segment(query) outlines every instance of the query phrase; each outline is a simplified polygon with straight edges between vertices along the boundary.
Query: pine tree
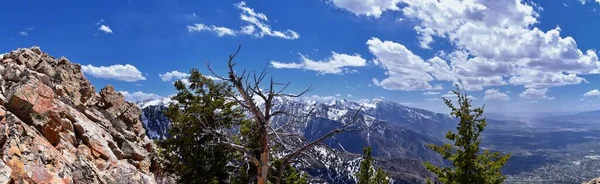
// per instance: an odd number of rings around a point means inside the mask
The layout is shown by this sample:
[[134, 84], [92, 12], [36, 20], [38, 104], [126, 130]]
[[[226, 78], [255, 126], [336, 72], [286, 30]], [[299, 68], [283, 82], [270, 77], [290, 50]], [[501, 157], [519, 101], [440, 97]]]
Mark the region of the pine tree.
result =
[[372, 156], [372, 148], [370, 147], [366, 147], [364, 148], [363, 149], [363, 161], [361, 162], [359, 171], [355, 174], [357, 179], [357, 184], [389, 184], [388, 174], [380, 168], [376, 170], [375, 174], [374, 172], [373, 165], [374, 160]]
[[499, 152], [491, 152], [488, 150], [481, 152], [480, 147], [481, 140], [480, 135], [486, 125], [486, 118], [482, 116], [484, 111], [482, 107], [471, 109], [471, 101], [466, 94], [462, 93], [457, 85], [453, 92], [457, 97], [459, 107], [454, 106], [450, 100], [445, 98], [443, 99], [445, 103], [451, 110], [451, 116], [461, 119], [457, 127], [458, 133], [448, 132], [445, 137], [454, 144], [446, 144], [442, 146], [434, 145], [429, 145], [429, 147], [438, 153], [445, 159], [450, 161], [453, 167], [445, 167], [441, 168], [426, 162], [425, 165], [427, 169], [436, 174], [440, 182], [447, 184], [499, 184], [503, 182], [505, 178], [502, 174], [501, 169], [509, 159], [510, 155], [503, 155]]
[[[299, 172], [290, 164], [286, 164], [284, 167], [286, 168], [284, 172], [283, 173], [283, 179], [279, 181], [283, 184], [306, 184], [308, 183], [308, 179], [306, 174]], [[273, 170], [270, 173], [269, 181], [274, 184], [277, 180], [277, 173], [278, 173], [277, 169], [283, 167], [278, 167], [282, 164], [282, 160], [277, 159], [273, 161], [272, 165], [275, 166]]]
[[232, 93], [232, 88], [226, 83], [217, 83], [205, 77], [196, 69], [192, 69], [188, 80], [191, 85], [187, 86], [181, 81], [176, 81], [174, 85], [178, 92], [172, 99], [178, 102], [172, 104], [166, 109], [165, 114], [171, 121], [169, 129], [169, 138], [158, 141], [159, 152], [165, 161], [165, 171], [175, 175], [179, 182], [190, 183], [227, 183], [230, 179], [233, 168], [227, 164], [234, 159], [235, 152], [221, 142], [219, 133], [241, 123], [245, 117], [242, 111], [233, 106], [237, 104], [228, 100], [226, 94]]

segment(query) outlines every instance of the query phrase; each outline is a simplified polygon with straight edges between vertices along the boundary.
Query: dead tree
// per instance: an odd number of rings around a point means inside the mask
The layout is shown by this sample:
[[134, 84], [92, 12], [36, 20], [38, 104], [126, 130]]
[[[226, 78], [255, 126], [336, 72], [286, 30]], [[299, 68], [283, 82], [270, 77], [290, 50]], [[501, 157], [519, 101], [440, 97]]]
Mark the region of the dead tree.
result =
[[[245, 70], [240, 74], [233, 69], [236, 64], [233, 60], [242, 48], [240, 44], [236, 51], [228, 57], [228, 76], [226, 77], [219, 75], [207, 64], [208, 68], [213, 75], [222, 80], [232, 84], [235, 89], [237, 90], [238, 94], [231, 94], [232, 99], [238, 102], [240, 106], [248, 111], [253, 119], [258, 125], [259, 129], [258, 133], [259, 137], [259, 155], [254, 155], [252, 151], [241, 145], [235, 144], [233, 141], [227, 142], [230, 147], [239, 151], [253, 164], [257, 167], [257, 184], [267, 184], [268, 180], [268, 174], [270, 167], [270, 158], [271, 156], [270, 149], [272, 137], [278, 139], [280, 134], [285, 134], [285, 127], [291, 123], [287, 123], [277, 128], [272, 127], [271, 122], [272, 118], [276, 116], [283, 115], [294, 117], [299, 117], [284, 111], [273, 111], [273, 100], [278, 97], [299, 97], [310, 91], [311, 86], [298, 94], [283, 93], [290, 83], [283, 83], [275, 82], [271, 76], [268, 85], [268, 89], [261, 89], [260, 86], [263, 82], [266, 76], [266, 67], [261, 73], [249, 72]], [[357, 131], [361, 129], [351, 128], [355, 121], [358, 114], [358, 110], [351, 121], [336, 129], [298, 148], [290, 149], [291, 153], [286, 155], [281, 158], [282, 162], [278, 169], [276, 184], [281, 183], [286, 164], [290, 163], [295, 157], [323, 141], [337, 134], [345, 132]], [[264, 109], [260, 108], [253, 97], [257, 97], [264, 102]]]

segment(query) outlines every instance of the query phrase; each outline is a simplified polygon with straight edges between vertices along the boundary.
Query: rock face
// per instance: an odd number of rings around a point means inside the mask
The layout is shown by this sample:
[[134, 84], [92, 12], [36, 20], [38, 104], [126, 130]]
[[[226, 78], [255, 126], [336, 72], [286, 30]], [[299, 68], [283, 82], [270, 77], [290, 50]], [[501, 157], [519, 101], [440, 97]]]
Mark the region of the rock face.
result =
[[124, 100], [124, 97], [111, 86], [103, 87], [98, 95], [93, 85], [82, 75], [80, 64], [72, 63], [64, 57], [57, 59], [43, 52], [37, 46], [27, 49], [20, 49], [3, 55], [0, 61], [0, 184], [9, 183], [157, 183], [158, 163], [151, 140], [147, 137], [140, 118], [141, 109], [135, 105]]

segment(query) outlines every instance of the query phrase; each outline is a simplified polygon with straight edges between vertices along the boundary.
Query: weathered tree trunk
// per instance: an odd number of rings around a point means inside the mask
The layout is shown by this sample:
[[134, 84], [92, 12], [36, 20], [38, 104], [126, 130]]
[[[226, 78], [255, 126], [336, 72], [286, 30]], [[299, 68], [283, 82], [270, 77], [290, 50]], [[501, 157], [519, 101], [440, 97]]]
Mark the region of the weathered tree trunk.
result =
[[267, 184], [268, 182], [268, 174], [270, 161], [269, 158], [270, 157], [269, 153], [270, 153], [268, 141], [268, 131], [267, 126], [269, 125], [266, 126], [262, 125], [260, 133], [261, 133], [260, 138], [261, 143], [260, 158], [260, 168], [258, 168], [258, 184]]

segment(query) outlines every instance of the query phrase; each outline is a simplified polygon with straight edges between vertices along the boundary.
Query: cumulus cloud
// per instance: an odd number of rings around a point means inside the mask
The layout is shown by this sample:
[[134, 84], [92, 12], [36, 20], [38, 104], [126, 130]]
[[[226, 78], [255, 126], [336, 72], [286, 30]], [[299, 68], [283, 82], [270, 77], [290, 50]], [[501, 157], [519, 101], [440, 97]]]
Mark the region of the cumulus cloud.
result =
[[366, 65], [366, 60], [361, 57], [360, 55], [356, 54], [353, 55], [341, 54], [334, 52], [333, 51], [331, 57], [318, 61], [312, 60], [301, 54], [301, 63], [286, 63], [275, 61], [271, 61], [271, 65], [275, 68], [301, 69], [315, 71], [321, 74], [338, 74], [349, 73], [353, 71], [348, 69], [348, 67], [361, 67]]
[[592, 96], [600, 96], [600, 90], [596, 89], [592, 89], [594, 90], [591, 90], [585, 93], [583, 96], [587, 97]]
[[113, 33], [112, 29], [108, 26], [106, 25], [102, 25], [97, 29], [103, 32], [108, 34], [109, 33]]
[[522, 97], [520, 98], [529, 99], [547, 99], [551, 100], [555, 98], [554, 97], [550, 97], [546, 94], [548, 90], [547, 88], [528, 88], [518, 96]]
[[119, 91], [125, 98], [127, 101], [138, 102], [148, 100], [161, 98], [161, 96], [151, 93], [146, 93], [139, 91], [131, 93], [130, 93], [126, 91]]
[[485, 100], [510, 100], [510, 97], [505, 93], [503, 93], [496, 89], [489, 89], [485, 91], [484, 101]]
[[430, 63], [425, 61], [401, 44], [390, 41], [384, 41], [373, 37], [366, 42], [371, 53], [376, 57], [373, 62], [379, 66], [386, 70], [387, 78], [381, 80], [374, 78], [372, 80], [374, 84], [388, 90], [410, 91], [425, 90], [442, 90], [441, 86], [432, 85], [428, 82], [435, 79], [427, 72], [431, 72], [433, 68], [432, 68]]
[[402, 0], [329, 0], [328, 2], [332, 4], [338, 8], [345, 9], [357, 15], [362, 15], [371, 16], [377, 18], [379, 18], [383, 12], [389, 10], [396, 11], [401, 9], [396, 5]]
[[276, 37], [285, 39], [294, 40], [300, 38], [300, 35], [296, 32], [292, 30], [288, 29], [284, 31], [278, 30], [273, 30], [269, 24], [269, 20], [267, 16], [263, 13], [257, 12], [254, 9], [247, 6], [246, 2], [242, 1], [235, 4], [234, 7], [241, 11], [239, 18], [243, 24], [238, 31], [237, 30], [230, 28], [212, 25], [207, 25], [199, 23], [192, 25], [187, 26], [189, 32], [198, 32], [207, 31], [216, 33], [219, 37], [226, 36], [235, 36], [239, 34], [245, 35], [249, 35], [260, 38], [267, 36]]
[[[439, 1], [435, 0], [377, 0], [365, 2], [356, 2], [356, 0], [333, 0], [329, 2], [336, 7], [345, 9], [355, 14], [377, 17], [384, 11], [398, 11], [402, 13], [403, 17], [415, 21], [413, 28], [419, 36], [421, 48], [429, 49], [436, 39], [447, 40], [453, 47], [454, 51], [440, 54], [424, 62], [429, 62], [431, 68], [423, 67], [416, 71], [417, 79], [409, 80], [424, 88], [429, 88], [428, 83], [432, 81], [426, 74], [433, 76], [436, 80], [456, 82], [460, 77], [468, 90], [482, 90], [485, 86], [522, 85], [527, 88], [545, 88], [583, 83], [587, 82], [581, 75], [596, 74], [600, 73], [600, 63], [596, 52], [592, 50], [580, 50], [576, 42], [572, 37], [560, 35], [561, 31], [560, 27], [547, 30], [541, 30], [535, 26], [539, 21], [538, 8], [527, 1], [511, 0], [492, 1], [488, 0], [472, 0], [468, 1], [452, 0]], [[405, 49], [398, 48], [392, 49], [390, 53], [408, 55]], [[407, 58], [406, 60], [422, 63], [422, 59]], [[427, 66], [427, 64], [421, 64], [417, 66]], [[389, 69], [388, 75], [393, 72]]]
[[174, 79], [176, 80], [181, 79], [187, 78], [189, 75], [189, 74], [175, 70], [176, 71], [173, 71], [167, 72], [163, 74], [159, 74], [159, 77], [164, 81], [170, 81]]
[[94, 66], [89, 64], [81, 66], [84, 73], [96, 78], [109, 79], [131, 82], [143, 80], [147, 80], [138, 69], [134, 66], [129, 64], [123, 65], [120, 64], [108, 66]]

